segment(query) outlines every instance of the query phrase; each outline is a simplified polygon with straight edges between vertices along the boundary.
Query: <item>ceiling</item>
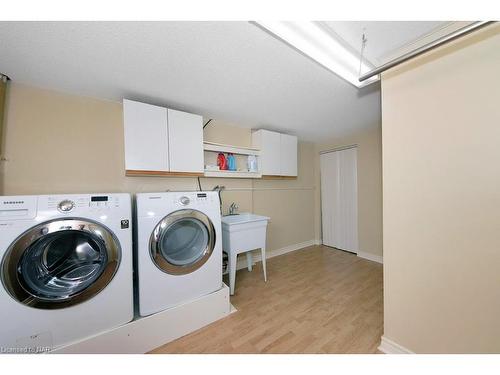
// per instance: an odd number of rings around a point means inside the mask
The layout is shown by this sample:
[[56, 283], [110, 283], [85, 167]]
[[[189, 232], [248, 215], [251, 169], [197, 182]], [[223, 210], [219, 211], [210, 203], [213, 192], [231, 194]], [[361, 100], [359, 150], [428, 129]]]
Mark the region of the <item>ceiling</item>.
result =
[[361, 51], [361, 39], [364, 32], [367, 39], [364, 52], [364, 57], [374, 66], [382, 65], [390, 55], [407, 44], [449, 24], [451, 22], [429, 21], [329, 21], [322, 21], [354, 49], [359, 52]]
[[[16, 82], [87, 96], [119, 101], [123, 98], [134, 99], [200, 114], [207, 118], [213, 118], [251, 128], [263, 127], [298, 135], [303, 140], [316, 141], [337, 136], [345, 136], [380, 124], [380, 96], [378, 83], [359, 90], [250, 22], [170, 22], [0, 22], [0, 71]], [[422, 32], [431, 25], [409, 27], [407, 34], [402, 34], [404, 27], [403, 22], [398, 27], [400, 38], [392, 37], [383, 42], [384, 34], [393, 35], [389, 26], [379, 26], [373, 36], [373, 49], [380, 49], [372, 55], [377, 59], [397, 44]], [[330, 24], [348, 43], [359, 39], [359, 24], [343, 22]], [[366, 22], [371, 30], [374, 22]]]

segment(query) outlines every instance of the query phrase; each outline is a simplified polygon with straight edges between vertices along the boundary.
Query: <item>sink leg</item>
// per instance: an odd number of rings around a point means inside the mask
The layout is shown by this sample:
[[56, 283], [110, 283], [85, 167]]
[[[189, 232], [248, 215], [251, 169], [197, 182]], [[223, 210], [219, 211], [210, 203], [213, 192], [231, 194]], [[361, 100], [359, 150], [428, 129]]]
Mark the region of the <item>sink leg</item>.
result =
[[253, 259], [251, 251], [247, 251], [249, 252], [246, 252], [247, 263], [247, 267], [248, 271], [252, 271], [253, 261]]
[[230, 291], [230, 295], [234, 295], [235, 285], [236, 264], [237, 262], [237, 253], [235, 252], [230, 252], [228, 255], [229, 281]]
[[262, 263], [263, 267], [264, 281], [267, 282], [266, 262], [266, 251], [265, 247], [262, 247], [261, 250]]

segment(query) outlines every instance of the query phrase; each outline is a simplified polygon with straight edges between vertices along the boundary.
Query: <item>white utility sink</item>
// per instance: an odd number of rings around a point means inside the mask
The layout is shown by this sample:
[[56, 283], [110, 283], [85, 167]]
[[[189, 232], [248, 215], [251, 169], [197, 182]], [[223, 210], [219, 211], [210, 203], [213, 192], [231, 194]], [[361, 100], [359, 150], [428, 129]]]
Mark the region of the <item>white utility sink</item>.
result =
[[225, 225], [223, 224], [230, 226], [238, 224], [248, 223], [262, 221], [269, 221], [270, 219], [271, 218], [265, 216], [257, 215], [250, 213], [242, 213], [240, 214], [236, 214], [224, 216], [222, 218], [222, 224]]
[[242, 213], [222, 217], [222, 241], [223, 251], [228, 254], [228, 266], [230, 286], [230, 294], [234, 295], [237, 255], [241, 253], [246, 253], [248, 270], [252, 271], [253, 260], [251, 250], [261, 249], [261, 257], [263, 266], [264, 280], [267, 281], [266, 266], [266, 230], [268, 222], [270, 218], [265, 216], [257, 215], [250, 213]]

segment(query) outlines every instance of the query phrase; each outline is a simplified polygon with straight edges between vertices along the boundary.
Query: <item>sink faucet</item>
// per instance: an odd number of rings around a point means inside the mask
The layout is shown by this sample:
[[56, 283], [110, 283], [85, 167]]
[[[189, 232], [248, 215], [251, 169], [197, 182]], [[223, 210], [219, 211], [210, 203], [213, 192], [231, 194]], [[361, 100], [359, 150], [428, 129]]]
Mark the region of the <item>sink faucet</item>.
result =
[[237, 206], [235, 202], [231, 203], [231, 204], [229, 208], [229, 215], [234, 215], [238, 209], [239, 208], [238, 205]]

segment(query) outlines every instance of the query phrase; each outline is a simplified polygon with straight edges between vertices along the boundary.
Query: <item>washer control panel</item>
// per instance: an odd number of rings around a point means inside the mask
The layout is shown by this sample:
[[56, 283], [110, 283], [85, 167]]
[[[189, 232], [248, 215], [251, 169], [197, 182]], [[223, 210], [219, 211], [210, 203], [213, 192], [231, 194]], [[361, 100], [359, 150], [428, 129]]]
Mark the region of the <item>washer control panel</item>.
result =
[[59, 211], [64, 212], [69, 212], [74, 209], [75, 205], [76, 204], [72, 201], [68, 199], [67, 199], [60, 201], [57, 207]]
[[90, 199], [89, 206], [92, 208], [105, 208], [109, 206], [110, 202], [110, 200], [108, 196], [91, 196]]
[[62, 213], [80, 214], [88, 209], [91, 212], [95, 212], [108, 211], [112, 209], [120, 207], [120, 199], [119, 195], [91, 195], [73, 196], [40, 196], [40, 205], [39, 210], [43, 210], [45, 209], [52, 210], [56, 209]]

